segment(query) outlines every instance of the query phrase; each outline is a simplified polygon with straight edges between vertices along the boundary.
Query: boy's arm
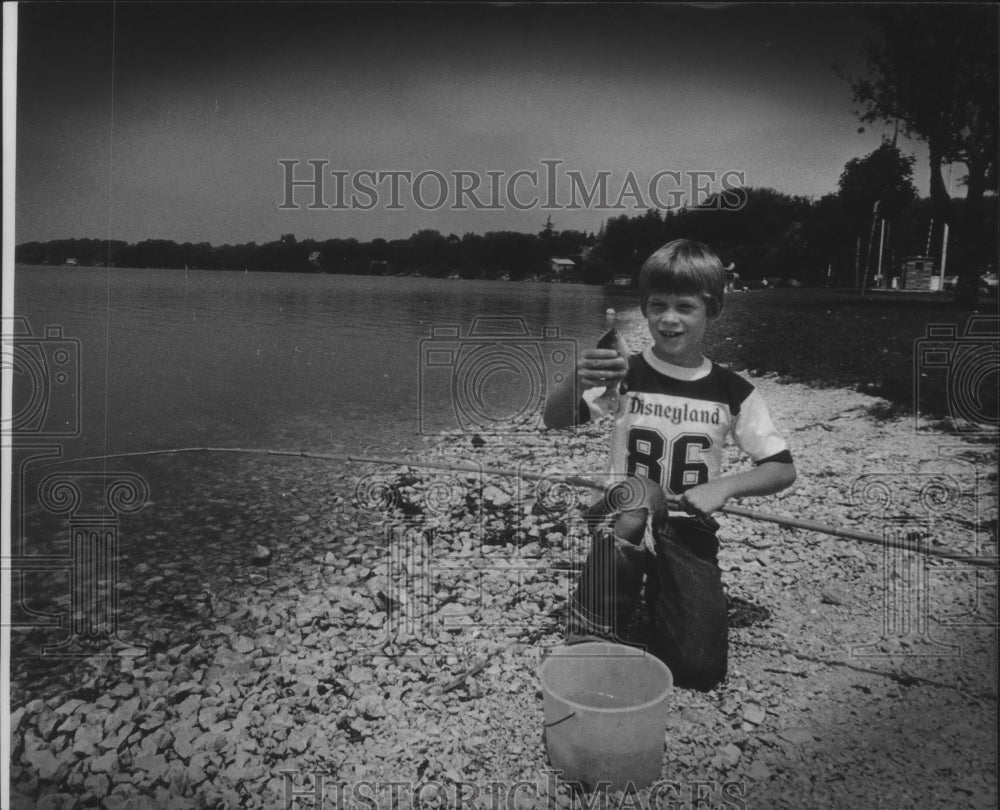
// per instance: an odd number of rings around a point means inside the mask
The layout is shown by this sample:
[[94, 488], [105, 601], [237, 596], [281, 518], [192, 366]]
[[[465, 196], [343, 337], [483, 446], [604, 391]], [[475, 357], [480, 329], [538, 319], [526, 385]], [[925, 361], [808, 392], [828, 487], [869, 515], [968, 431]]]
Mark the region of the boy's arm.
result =
[[722, 477], [710, 482], [693, 487], [682, 494], [679, 499], [681, 507], [702, 515], [708, 515], [724, 506], [730, 498], [774, 494], [789, 487], [796, 480], [797, 474], [794, 464], [777, 461], [765, 461], [749, 471]]
[[568, 376], [548, 394], [543, 411], [543, 420], [546, 427], [558, 429], [578, 424], [578, 392], [586, 389], [616, 384], [624, 377], [628, 367], [627, 360], [619, 355], [616, 351], [607, 349], [591, 349], [585, 351], [578, 363], [575, 376]]
[[685, 491], [678, 500], [681, 508], [706, 516], [723, 507], [730, 498], [774, 494], [790, 486], [796, 480], [797, 474], [790, 451], [773, 424], [765, 402], [757, 390], [753, 389], [741, 404], [740, 413], [734, 426], [733, 433], [736, 444], [753, 458], [760, 460], [752, 470], [718, 478]]

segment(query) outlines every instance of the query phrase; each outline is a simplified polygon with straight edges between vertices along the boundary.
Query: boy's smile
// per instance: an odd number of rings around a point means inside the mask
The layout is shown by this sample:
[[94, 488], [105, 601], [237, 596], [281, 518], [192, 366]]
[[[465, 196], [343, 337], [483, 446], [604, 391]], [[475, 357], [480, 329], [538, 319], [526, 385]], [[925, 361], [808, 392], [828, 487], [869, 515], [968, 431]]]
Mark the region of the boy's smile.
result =
[[698, 367], [702, 362], [702, 342], [709, 318], [705, 301], [698, 295], [653, 292], [646, 303], [646, 316], [651, 336], [654, 340], [653, 353], [660, 359], [683, 367]]

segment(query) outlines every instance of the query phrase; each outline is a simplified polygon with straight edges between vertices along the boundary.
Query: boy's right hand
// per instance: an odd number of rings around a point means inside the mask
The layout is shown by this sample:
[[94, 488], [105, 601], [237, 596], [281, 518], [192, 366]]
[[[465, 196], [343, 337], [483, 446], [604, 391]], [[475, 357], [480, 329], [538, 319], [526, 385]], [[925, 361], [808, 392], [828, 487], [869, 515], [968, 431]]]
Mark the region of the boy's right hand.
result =
[[625, 378], [628, 368], [628, 361], [613, 349], [588, 349], [583, 352], [577, 367], [577, 375], [582, 388], [608, 387], [616, 384]]

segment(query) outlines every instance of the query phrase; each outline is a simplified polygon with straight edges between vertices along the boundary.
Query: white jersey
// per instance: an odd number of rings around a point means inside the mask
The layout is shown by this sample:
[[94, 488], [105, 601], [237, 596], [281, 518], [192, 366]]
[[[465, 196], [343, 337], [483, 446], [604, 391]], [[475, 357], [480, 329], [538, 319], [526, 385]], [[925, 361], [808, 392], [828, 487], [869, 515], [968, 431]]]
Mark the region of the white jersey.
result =
[[[751, 383], [738, 375], [707, 360], [698, 368], [685, 368], [664, 362], [655, 356], [651, 348], [630, 357], [624, 392], [618, 400], [611, 442], [610, 472], [615, 476], [639, 476], [649, 478], [675, 494], [719, 477], [726, 437], [731, 435], [737, 445], [757, 464], [767, 461], [792, 462], [792, 457], [786, 443], [774, 426], [763, 398]], [[600, 397], [601, 389], [585, 392], [580, 408], [580, 421], [603, 415], [608, 400]]]

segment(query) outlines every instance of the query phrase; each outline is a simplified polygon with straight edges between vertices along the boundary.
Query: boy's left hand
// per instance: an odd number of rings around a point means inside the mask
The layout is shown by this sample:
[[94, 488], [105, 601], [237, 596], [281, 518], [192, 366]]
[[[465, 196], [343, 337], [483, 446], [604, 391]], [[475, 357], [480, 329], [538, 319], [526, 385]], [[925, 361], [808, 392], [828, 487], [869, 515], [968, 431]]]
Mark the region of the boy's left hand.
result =
[[700, 516], [705, 517], [725, 506], [729, 498], [729, 494], [725, 486], [717, 482], [710, 482], [693, 487], [684, 492], [680, 497], [681, 508]]

